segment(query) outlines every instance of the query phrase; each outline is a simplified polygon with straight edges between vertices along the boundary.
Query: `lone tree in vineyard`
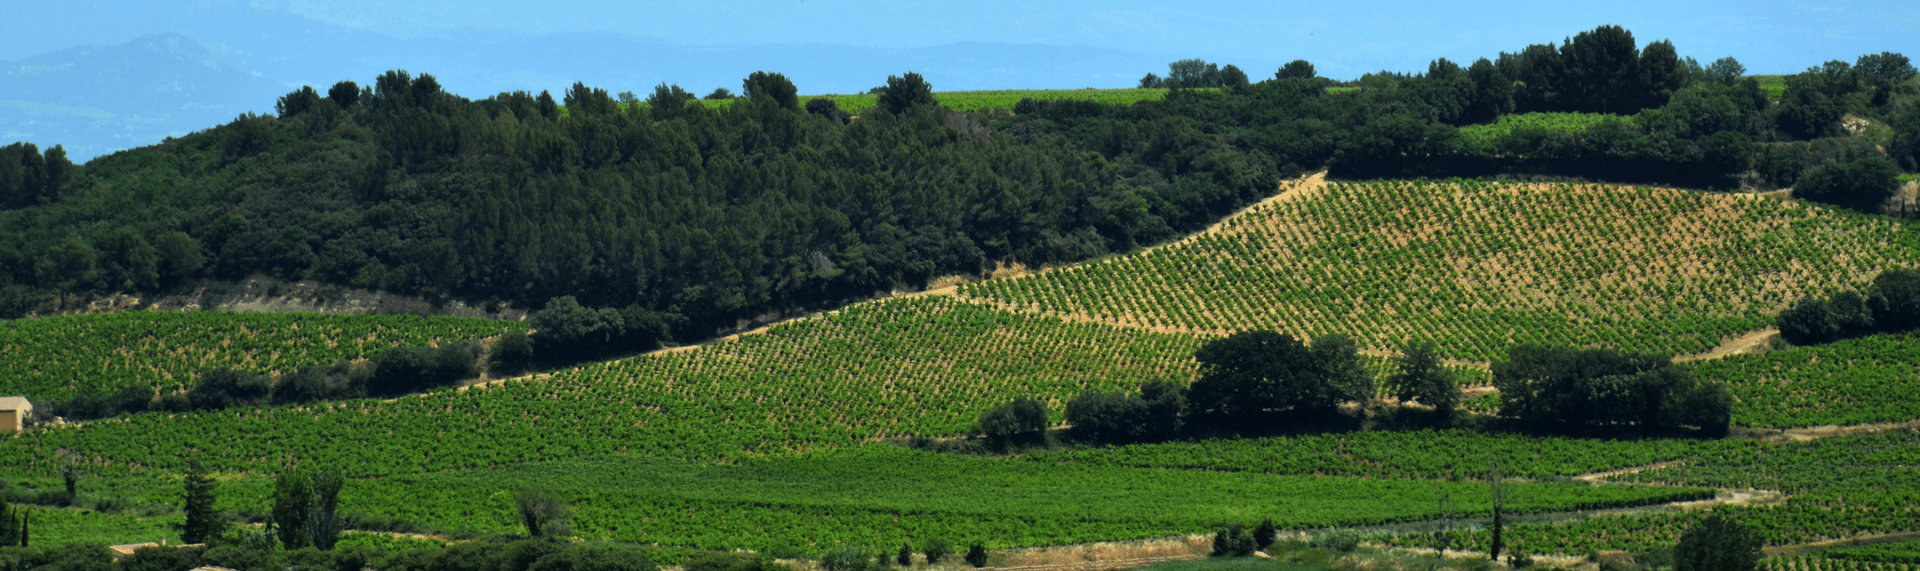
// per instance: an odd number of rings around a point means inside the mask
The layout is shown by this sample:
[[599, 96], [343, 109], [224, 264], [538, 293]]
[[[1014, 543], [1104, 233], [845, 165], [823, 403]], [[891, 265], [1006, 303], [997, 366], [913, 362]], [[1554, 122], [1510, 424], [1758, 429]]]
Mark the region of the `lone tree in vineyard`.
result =
[[1754, 571], [1761, 556], [1762, 539], [1755, 531], [1733, 520], [1724, 513], [1717, 512], [1684, 532], [1678, 544], [1674, 549], [1674, 571]]

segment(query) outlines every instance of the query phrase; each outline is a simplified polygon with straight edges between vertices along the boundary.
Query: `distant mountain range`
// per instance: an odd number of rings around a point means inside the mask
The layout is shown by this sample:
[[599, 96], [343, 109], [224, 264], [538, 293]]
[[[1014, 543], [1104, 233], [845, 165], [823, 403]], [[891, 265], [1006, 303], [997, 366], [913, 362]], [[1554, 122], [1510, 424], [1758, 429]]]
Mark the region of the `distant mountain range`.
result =
[[206, 46], [179, 34], [159, 34], [112, 46], [76, 47], [0, 64], [0, 141], [28, 140], [44, 147], [62, 143], [76, 162], [120, 149], [155, 143], [167, 136], [181, 134], [227, 121], [245, 109], [271, 109], [272, 101], [282, 89], [280, 82], [223, 65]]
[[[76, 162], [215, 126], [244, 112], [271, 113], [275, 98], [305, 83], [323, 90], [340, 79], [367, 83], [383, 70], [398, 69], [434, 74], [449, 91], [476, 98], [513, 90], [560, 92], [576, 80], [617, 92], [631, 90], [643, 96], [657, 83], [675, 83], [701, 95], [723, 86], [738, 93], [742, 77], [759, 69], [785, 73], [806, 93], [853, 93], [884, 83], [886, 76], [911, 70], [925, 75], [937, 90], [1127, 87], [1146, 72], [1163, 72], [1170, 57], [1094, 48], [1032, 44], [963, 43], [911, 49], [888, 49], [834, 45], [702, 47], [613, 33], [528, 34], [477, 29], [410, 40], [328, 24], [277, 11], [257, 9], [210, 11], [204, 14], [172, 12], [152, 15], [157, 33], [116, 44], [69, 47], [0, 64], [0, 144], [26, 140], [45, 147], [61, 143]], [[1233, 62], [1259, 76], [1275, 62]]]

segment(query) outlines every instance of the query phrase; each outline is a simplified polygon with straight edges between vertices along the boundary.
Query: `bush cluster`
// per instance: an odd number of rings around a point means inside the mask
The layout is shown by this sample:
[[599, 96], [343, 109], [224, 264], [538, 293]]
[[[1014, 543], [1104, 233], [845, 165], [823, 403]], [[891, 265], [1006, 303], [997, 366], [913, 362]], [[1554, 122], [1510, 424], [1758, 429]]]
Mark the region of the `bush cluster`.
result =
[[1828, 297], [1809, 296], [1801, 299], [1795, 305], [1779, 314], [1775, 321], [1783, 339], [1797, 345], [1814, 345], [1881, 332], [1901, 332], [1920, 328], [1920, 270], [1896, 269], [1885, 271], [1877, 276], [1864, 292], [1843, 291]]

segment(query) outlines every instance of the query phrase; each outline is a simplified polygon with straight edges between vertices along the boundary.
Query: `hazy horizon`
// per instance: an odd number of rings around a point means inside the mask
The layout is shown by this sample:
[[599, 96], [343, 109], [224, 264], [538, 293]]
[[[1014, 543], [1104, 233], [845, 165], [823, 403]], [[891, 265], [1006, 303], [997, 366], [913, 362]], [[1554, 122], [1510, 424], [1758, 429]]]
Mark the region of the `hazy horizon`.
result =
[[901, 1], [810, 0], [715, 3], [583, 2], [558, 11], [526, 0], [379, 2], [371, 0], [183, 0], [177, 1], [82, 0], [66, 3], [30, 3], [9, 9], [17, 15], [0, 22], [0, 139], [65, 145], [81, 159], [210, 127], [243, 112], [270, 112], [276, 96], [304, 84], [323, 88], [339, 80], [366, 82], [388, 68], [435, 75], [450, 92], [477, 99], [512, 90], [560, 92], [577, 80], [613, 91], [645, 92], [657, 83], [673, 83], [702, 94], [721, 86], [738, 92], [740, 77], [761, 70], [785, 73], [805, 94], [862, 92], [905, 70], [920, 72], [939, 90], [1130, 88], [1147, 72], [1165, 73], [1167, 62], [1191, 57], [1240, 67], [1257, 80], [1293, 59], [1307, 59], [1326, 77], [1348, 80], [1373, 71], [1420, 72], [1441, 56], [1463, 64], [1610, 24], [1628, 28], [1641, 44], [1665, 38], [1702, 63], [1733, 55], [1753, 74], [1792, 73], [1835, 59], [1851, 62], [1861, 54], [1897, 50], [1902, 31], [1920, 28], [1920, 6], [1874, 6], [1860, 1], [1814, 4], [1773, 1], [1675, 4], [1631, 0], [1600, 5], [1491, 1], [1470, 8], [1384, 0], [1328, 5], [1251, 4], [1203, 0], [1173, 5], [1127, 0], [1032, 3], [993, 1], [970, 4], [965, 11]]

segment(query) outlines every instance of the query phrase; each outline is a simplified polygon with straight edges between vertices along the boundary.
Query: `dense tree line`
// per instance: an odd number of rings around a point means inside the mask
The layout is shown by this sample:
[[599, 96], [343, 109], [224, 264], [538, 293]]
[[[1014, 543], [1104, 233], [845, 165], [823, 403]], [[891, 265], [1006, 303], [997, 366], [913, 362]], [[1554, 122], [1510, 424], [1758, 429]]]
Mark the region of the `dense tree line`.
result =
[[1776, 324], [1784, 340], [1799, 345], [1813, 345], [1876, 333], [1894, 333], [1920, 329], [1920, 270], [1897, 269], [1881, 272], [1864, 291], [1842, 291], [1827, 297], [1807, 296], [1777, 316]]
[[[243, 116], [232, 123], [151, 147], [105, 156], [82, 168], [59, 203], [0, 213], [0, 308], [12, 314], [59, 305], [57, 294], [149, 291], [189, 280], [267, 274], [440, 298], [496, 299], [535, 309], [567, 295], [583, 308], [615, 308], [619, 325], [596, 312], [590, 334], [643, 346], [658, 339], [697, 338], [751, 319], [842, 302], [945, 275], [975, 273], [997, 261], [1044, 264], [1084, 259], [1190, 231], [1272, 190], [1278, 179], [1272, 168], [1228, 156], [1210, 157], [1204, 166], [1167, 162], [1151, 177], [1122, 183], [1108, 158], [1079, 149], [1060, 136], [1000, 137], [936, 105], [931, 85], [915, 73], [889, 79], [878, 107], [854, 119], [830, 105], [800, 107], [794, 86], [779, 74], [757, 73], [745, 80], [742, 97], [726, 110], [707, 110], [675, 86], [660, 85], [644, 106], [620, 104], [603, 90], [576, 85], [560, 98], [516, 92], [475, 101], [444, 93], [433, 76], [385, 73], [368, 88], [345, 81], [324, 92], [304, 88], [280, 99], [277, 116]], [[1176, 129], [1153, 137], [1169, 150], [1207, 135]], [[1164, 195], [1177, 195], [1178, 212], [1155, 207]]]
[[[1082, 443], [1121, 444], [1216, 434], [1249, 434], [1291, 429], [1326, 430], [1345, 426], [1341, 406], [1365, 406], [1376, 397], [1373, 374], [1362, 366], [1356, 345], [1345, 335], [1326, 335], [1305, 344], [1289, 335], [1268, 331], [1244, 331], [1205, 343], [1194, 355], [1199, 364], [1199, 377], [1186, 387], [1167, 381], [1149, 381], [1136, 394], [1084, 391], [1067, 402], [1065, 416], [1071, 438]], [[1652, 433], [1691, 429], [1712, 437], [1725, 434], [1731, 419], [1732, 394], [1724, 384], [1700, 381], [1667, 357], [1602, 350], [1521, 345], [1510, 349], [1506, 360], [1492, 364], [1493, 382], [1500, 391], [1500, 417], [1514, 428], [1534, 432], [1595, 434]], [[1433, 342], [1405, 344], [1384, 382], [1387, 396], [1405, 406], [1393, 425], [1446, 427], [1455, 424], [1463, 394], [1454, 375], [1443, 367]], [[1047, 442], [1048, 414], [1045, 402], [1025, 396], [982, 414], [977, 430], [993, 449]], [[1920, 293], [1920, 279], [1912, 279], [1906, 287]], [[1920, 295], [1908, 305], [1920, 308]]]
[[19, 142], [0, 148], [0, 210], [55, 203], [72, 182], [75, 166], [66, 156], [64, 148], [57, 145], [46, 150], [44, 154], [32, 143]]
[[[151, 411], [180, 412], [257, 406], [297, 404], [327, 400], [397, 396], [447, 386], [479, 375], [480, 347], [476, 341], [446, 343], [436, 347], [396, 347], [377, 354], [364, 361], [342, 360], [329, 364], [308, 366], [276, 374], [260, 374], [222, 367], [201, 372], [185, 391], [158, 393], [150, 386], [129, 386], [113, 393], [80, 395], [71, 400], [44, 403], [46, 414], [75, 421]], [[511, 361], [515, 365], [532, 361], [530, 356]], [[525, 342], [525, 333], [515, 332], [518, 340]]]
[[[77, 295], [160, 290], [191, 279], [269, 274], [441, 299], [496, 300], [538, 309], [569, 295], [580, 310], [552, 306], [582, 341], [555, 345], [582, 358], [694, 339], [752, 322], [1013, 261], [1031, 265], [1074, 261], [1171, 239], [1271, 193], [1279, 180], [1324, 167], [1350, 177], [1542, 174], [1730, 188], [1752, 171], [1763, 184], [1802, 186], [1805, 197], [1871, 210], [1902, 168], [1920, 168], [1920, 109], [1908, 58], [1889, 52], [1821, 65], [1792, 77], [1777, 106], [1731, 57], [1703, 66], [1664, 40], [1640, 45], [1626, 29], [1606, 25], [1567, 39], [1465, 64], [1436, 59], [1422, 74], [1371, 73], [1335, 94], [1307, 61], [1294, 61], [1256, 82], [1238, 67], [1185, 59], [1169, 65], [1167, 99], [1122, 106], [1080, 101], [1023, 101], [1008, 113], [957, 114], [940, 108], [928, 80], [913, 73], [888, 78], [875, 108], [855, 118], [823, 98], [800, 105], [795, 85], [777, 73], [755, 72], [726, 110], [709, 110], [678, 85], [660, 84], [644, 99], [577, 84], [560, 96], [512, 92], [474, 101], [444, 92], [433, 76], [388, 71], [367, 87], [350, 82], [289, 92], [270, 116], [245, 115], [226, 125], [71, 168], [61, 151], [14, 144], [0, 155], [0, 317], [56, 309]], [[1487, 146], [1466, 144], [1458, 128], [1532, 110], [1596, 112], [1619, 116], [1578, 132], [1516, 128]], [[1845, 136], [1838, 119], [1846, 112], [1891, 126], [1887, 135]]]
[[1699, 381], [1668, 357], [1617, 352], [1603, 349], [1579, 349], [1523, 345], [1510, 348], [1506, 359], [1492, 365], [1493, 384], [1500, 390], [1500, 416], [1529, 431], [1592, 433], [1626, 429], [1655, 430], [1694, 427], [1711, 436], [1725, 434], [1731, 419], [1732, 394], [1724, 384]]
[[1144, 89], [1217, 88], [1241, 88], [1249, 85], [1249, 77], [1243, 70], [1232, 64], [1222, 67], [1216, 63], [1210, 63], [1200, 59], [1184, 59], [1169, 63], [1169, 74], [1165, 78], [1150, 72], [1140, 80], [1138, 87]]
[[[1220, 138], [1235, 150], [1270, 160], [1286, 175], [1329, 165], [1340, 176], [1479, 176], [1503, 173], [1528, 173], [1733, 189], [1754, 170], [1760, 183], [1786, 187], [1828, 162], [1848, 162], [1883, 154], [1874, 141], [1843, 132], [1839, 119], [1848, 113], [1894, 126], [1884, 154], [1910, 170], [1920, 168], [1920, 118], [1914, 70], [1904, 55], [1889, 53], [1863, 55], [1855, 64], [1834, 61], [1793, 76], [1778, 106], [1731, 56], [1704, 66], [1665, 40], [1638, 45], [1629, 31], [1606, 25], [1555, 44], [1539, 44], [1464, 65], [1440, 58], [1419, 74], [1380, 72], [1347, 83], [1315, 78], [1311, 63], [1296, 61], [1279, 70], [1271, 80], [1222, 92], [1170, 93], [1167, 101], [1104, 109], [1076, 103], [1041, 103], [996, 125], [1003, 131], [1021, 134], [1062, 134], [1111, 156], [1128, 144], [1126, 128], [1172, 117]], [[1489, 122], [1504, 114], [1529, 112], [1584, 112], [1618, 116], [1598, 127], [1573, 132], [1523, 128], [1501, 135], [1490, 150], [1466, 144], [1456, 128]], [[1814, 199], [1869, 210], [1878, 205], [1871, 194], [1813, 192]], [[1849, 188], [1890, 186], [1885, 168], [1869, 167], [1847, 172], [1861, 175]], [[1150, 74], [1141, 85], [1163, 85], [1169, 79]], [[1324, 91], [1328, 85], [1358, 89], [1336, 95]]]

